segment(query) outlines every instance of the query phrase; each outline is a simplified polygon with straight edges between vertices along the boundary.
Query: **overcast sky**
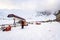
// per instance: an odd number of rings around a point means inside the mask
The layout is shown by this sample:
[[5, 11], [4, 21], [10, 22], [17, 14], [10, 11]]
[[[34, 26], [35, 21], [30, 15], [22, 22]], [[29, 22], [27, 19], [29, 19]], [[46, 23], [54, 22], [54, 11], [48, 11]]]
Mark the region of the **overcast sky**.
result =
[[60, 2], [60, 0], [0, 0], [0, 9], [17, 9], [26, 10], [30, 10], [41, 9], [41, 8], [46, 9], [57, 8], [59, 6]]
[[[15, 14], [18, 14], [19, 15], [19, 13], [21, 13], [20, 15], [22, 16], [24, 16], [24, 15], [28, 15], [28, 16], [31, 15], [31, 16], [34, 15], [34, 13], [36, 13], [36, 11], [41, 11], [41, 10], [59, 10], [60, 9], [59, 7], [60, 7], [60, 0], [0, 0], [0, 9], [9, 9], [9, 10], [12, 10], [12, 9], [19, 9], [20, 10], [20, 12], [15, 10]], [[2, 13], [0, 12], [0, 15], [4, 14], [4, 12]], [[8, 12], [7, 14], [9, 14]], [[13, 13], [13, 12], [12, 13]], [[24, 15], [23, 14], [24, 14]], [[32, 14], [32, 15], [31, 14]], [[26, 16], [25, 16], [26, 17]]]

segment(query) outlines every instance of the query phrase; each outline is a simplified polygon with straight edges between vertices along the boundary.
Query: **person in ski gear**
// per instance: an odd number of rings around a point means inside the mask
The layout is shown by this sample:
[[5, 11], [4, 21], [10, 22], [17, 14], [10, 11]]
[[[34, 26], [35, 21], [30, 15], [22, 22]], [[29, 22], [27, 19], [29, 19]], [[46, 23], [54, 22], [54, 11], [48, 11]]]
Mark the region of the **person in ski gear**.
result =
[[24, 21], [25, 20], [22, 20], [21, 23], [21, 28], [24, 29], [24, 24], [25, 26]]
[[4, 31], [10, 31], [11, 30], [11, 26], [9, 24], [7, 28], [6, 26], [3, 30]]

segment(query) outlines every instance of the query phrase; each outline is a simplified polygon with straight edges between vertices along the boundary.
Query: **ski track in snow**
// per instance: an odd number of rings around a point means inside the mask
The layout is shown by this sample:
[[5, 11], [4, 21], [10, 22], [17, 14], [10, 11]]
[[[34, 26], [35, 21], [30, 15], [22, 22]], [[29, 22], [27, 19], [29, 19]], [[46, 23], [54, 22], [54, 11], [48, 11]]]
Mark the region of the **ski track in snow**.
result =
[[20, 27], [12, 27], [12, 30], [7, 32], [0, 31], [0, 40], [60, 40], [60, 23], [56, 22], [51, 22], [53, 23], [49, 22], [50, 23], [42, 23], [41, 25], [29, 24], [27, 27], [26, 25], [24, 29], [21, 29], [21, 25]]

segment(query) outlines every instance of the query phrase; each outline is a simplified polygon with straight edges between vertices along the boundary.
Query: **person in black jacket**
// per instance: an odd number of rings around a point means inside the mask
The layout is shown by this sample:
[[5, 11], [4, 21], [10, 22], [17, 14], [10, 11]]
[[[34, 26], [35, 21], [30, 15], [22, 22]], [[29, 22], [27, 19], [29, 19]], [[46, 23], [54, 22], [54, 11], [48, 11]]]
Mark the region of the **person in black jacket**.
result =
[[21, 28], [24, 29], [24, 20], [22, 20], [21, 23]]

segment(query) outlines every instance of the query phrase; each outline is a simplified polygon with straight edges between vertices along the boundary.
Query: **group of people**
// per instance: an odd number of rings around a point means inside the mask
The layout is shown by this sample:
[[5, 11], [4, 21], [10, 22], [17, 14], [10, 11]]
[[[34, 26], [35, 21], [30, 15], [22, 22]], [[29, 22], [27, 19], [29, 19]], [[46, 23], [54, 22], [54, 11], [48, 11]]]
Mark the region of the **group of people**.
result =
[[[10, 25], [6, 26], [8, 27], [1, 27], [1, 30], [4, 31], [11, 31], [12, 26]], [[21, 22], [21, 29], [24, 29], [25, 24], [23, 20]]]

